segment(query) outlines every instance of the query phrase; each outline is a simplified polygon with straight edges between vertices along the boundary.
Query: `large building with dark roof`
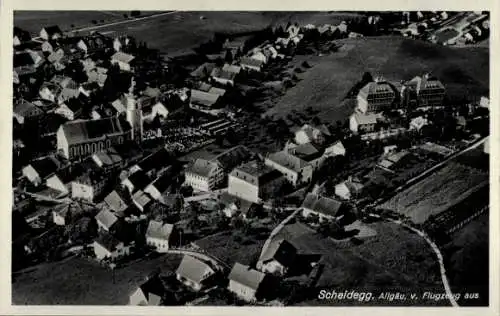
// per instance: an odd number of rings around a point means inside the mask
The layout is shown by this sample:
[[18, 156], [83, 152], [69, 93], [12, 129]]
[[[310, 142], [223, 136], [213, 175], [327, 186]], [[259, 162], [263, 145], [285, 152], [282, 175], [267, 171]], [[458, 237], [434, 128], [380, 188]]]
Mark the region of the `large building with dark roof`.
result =
[[75, 121], [61, 125], [57, 133], [57, 147], [66, 159], [76, 159], [88, 156], [100, 151], [104, 151], [117, 144], [122, 144], [126, 141], [131, 139], [131, 128], [129, 123], [120, 117], [109, 117], [104, 119]]

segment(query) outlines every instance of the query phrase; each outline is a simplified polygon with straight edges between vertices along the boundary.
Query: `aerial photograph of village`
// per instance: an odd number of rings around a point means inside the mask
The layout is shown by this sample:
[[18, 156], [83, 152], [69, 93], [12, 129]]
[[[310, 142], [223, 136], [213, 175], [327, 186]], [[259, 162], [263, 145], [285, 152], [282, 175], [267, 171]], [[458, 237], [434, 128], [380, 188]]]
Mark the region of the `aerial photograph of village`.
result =
[[142, 11], [13, 11], [12, 203], [11, 300], [13, 305], [229, 306], [489, 306], [489, 257], [490, 11]]

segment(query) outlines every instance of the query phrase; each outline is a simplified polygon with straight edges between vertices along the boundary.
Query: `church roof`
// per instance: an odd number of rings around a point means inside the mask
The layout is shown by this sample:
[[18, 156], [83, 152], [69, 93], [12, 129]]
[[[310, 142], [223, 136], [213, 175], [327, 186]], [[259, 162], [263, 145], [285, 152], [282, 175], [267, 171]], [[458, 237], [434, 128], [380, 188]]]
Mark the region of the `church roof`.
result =
[[96, 120], [89, 120], [75, 121], [66, 123], [61, 126], [63, 132], [66, 137], [68, 144], [74, 144], [87, 142], [91, 140], [103, 138], [108, 135], [119, 134], [123, 134], [130, 130], [130, 124], [123, 119], [118, 117], [110, 117]]

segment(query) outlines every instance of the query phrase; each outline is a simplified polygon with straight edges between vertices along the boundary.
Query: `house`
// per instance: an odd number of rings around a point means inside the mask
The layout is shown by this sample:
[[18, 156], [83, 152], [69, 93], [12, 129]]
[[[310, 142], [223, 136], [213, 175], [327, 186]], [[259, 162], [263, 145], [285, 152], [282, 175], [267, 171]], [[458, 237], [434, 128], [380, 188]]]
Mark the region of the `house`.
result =
[[117, 239], [111, 235], [107, 233], [102, 233], [93, 243], [94, 252], [97, 259], [100, 260], [107, 258], [116, 259], [126, 256], [130, 254], [130, 246], [125, 244]]
[[176, 241], [176, 235], [175, 228], [173, 224], [164, 223], [152, 220], [148, 223], [148, 226], [146, 233], [146, 243], [150, 246], [154, 247], [157, 252], [163, 253], [168, 251], [170, 245], [175, 245]]
[[297, 144], [305, 144], [311, 142], [321, 144], [325, 141], [326, 138], [331, 136], [329, 129], [323, 124], [318, 126], [314, 126], [309, 124], [304, 124], [300, 129], [296, 131], [294, 139]]
[[156, 276], [148, 277], [146, 281], [137, 288], [129, 298], [129, 305], [136, 306], [159, 306], [163, 305], [169, 294], [164, 282], [159, 275], [154, 275]]
[[77, 199], [81, 199], [89, 201], [94, 201], [94, 199], [102, 194], [108, 183], [109, 179], [104, 173], [97, 171], [87, 171], [84, 175], [80, 176], [71, 182], [71, 190], [72, 198]]
[[125, 162], [123, 158], [118, 154], [115, 148], [111, 147], [111, 148], [104, 152], [105, 151], [98, 152], [92, 155], [91, 158], [99, 168], [101, 168], [105, 174], [108, 174], [119, 170], [125, 166]]
[[349, 200], [354, 199], [359, 197], [363, 191], [364, 187], [364, 186], [359, 180], [350, 178], [349, 179], [340, 183], [335, 186], [335, 195], [339, 197], [344, 200]]
[[210, 88], [207, 92], [211, 94], [218, 95], [219, 97], [223, 97], [225, 95], [226, 91], [225, 89], [213, 87], [210, 87]]
[[176, 276], [178, 280], [187, 286], [196, 291], [198, 291], [205, 287], [210, 280], [215, 274], [215, 271], [207, 264], [195, 258], [188, 255], [185, 255], [176, 271]]
[[279, 191], [286, 180], [279, 171], [273, 169], [257, 161], [253, 160], [235, 168], [228, 176], [228, 193], [245, 200], [256, 203], [260, 203], [261, 201], [274, 196], [277, 191]]
[[214, 94], [194, 89], [191, 89], [190, 106], [191, 108], [196, 109], [209, 109], [214, 108], [217, 104], [220, 96], [218, 94]]
[[111, 63], [113, 64], [117, 64], [122, 71], [129, 72], [133, 71], [133, 63], [135, 59], [135, 56], [119, 51], [118, 50], [111, 58]]
[[486, 97], [482, 96], [480, 99], [479, 106], [485, 108], [489, 109], [490, 105], [490, 101], [488, 97]]
[[60, 126], [57, 132], [57, 148], [62, 153], [65, 158], [72, 160], [91, 155], [97, 152], [106, 150], [115, 145], [122, 144], [131, 139], [131, 132], [133, 132], [130, 123], [120, 117], [108, 117], [103, 119], [93, 120], [81, 120], [68, 122]]
[[295, 260], [297, 253], [297, 249], [290, 243], [284, 239], [273, 239], [269, 244], [262, 252], [260, 257], [257, 263], [257, 269], [262, 272], [281, 276], [285, 275], [293, 264]]
[[81, 204], [72, 202], [74, 203], [63, 204], [56, 206], [54, 210], [52, 211], [53, 219], [54, 224], [61, 226], [65, 226], [71, 224], [77, 217], [77, 216], [85, 211]]
[[48, 177], [45, 181], [45, 185], [49, 188], [57, 191], [61, 194], [65, 195], [69, 193], [69, 189], [71, 180], [69, 178], [71, 177], [65, 177], [65, 176], [62, 172], [56, 171], [57, 172], [53, 174]]
[[46, 177], [56, 172], [62, 166], [62, 162], [53, 156], [46, 156], [48, 157], [39, 158], [31, 161], [27, 166], [23, 167], [22, 172], [23, 176], [32, 184], [38, 187]]
[[118, 214], [122, 214], [128, 209], [129, 205], [126, 203], [124, 198], [115, 190], [112, 191], [112, 192], [107, 195], [104, 199], [105, 205], [110, 208], [109, 209]]
[[63, 34], [63, 33], [60, 28], [56, 25], [53, 26], [45, 27], [41, 30], [39, 35], [40, 35], [41, 38], [46, 41], [52, 40], [56, 40], [62, 38]]
[[29, 32], [21, 29], [22, 28], [16, 27], [14, 27], [13, 30], [13, 46], [19, 46], [24, 43], [31, 41], [31, 36]]
[[53, 50], [47, 58], [47, 61], [52, 64], [61, 63], [65, 63], [66, 60], [62, 58], [65, 58], [65, 53], [63, 49], [59, 48], [54, 51]]
[[54, 112], [62, 116], [68, 120], [74, 120], [80, 117], [82, 113], [83, 110], [82, 105], [80, 102], [73, 100], [68, 100], [68, 101], [59, 105], [59, 106]]
[[185, 176], [185, 184], [186, 184], [192, 187], [196, 190], [209, 192], [214, 189], [219, 185], [220, 185], [224, 178], [224, 173], [222, 167], [218, 163], [199, 158], [191, 165], [186, 169]]
[[145, 188], [151, 181], [150, 177], [147, 176], [145, 172], [141, 170], [137, 170], [137, 171], [133, 173], [127, 177], [123, 180], [122, 179], [121, 185], [128, 190], [131, 194], [139, 190], [144, 190]]
[[313, 165], [309, 164], [308, 162], [293, 154], [288, 151], [280, 151], [268, 154], [265, 160], [265, 165], [272, 168], [277, 170], [282, 173], [285, 177], [292, 185], [296, 186], [301, 184], [310, 182], [314, 169]]
[[227, 175], [230, 172], [236, 167], [250, 161], [255, 157], [255, 153], [246, 147], [242, 145], [238, 145], [229, 149], [213, 158], [212, 161], [218, 163], [222, 168]]
[[208, 63], [204, 63], [201, 65], [196, 69], [190, 73], [190, 76], [196, 78], [200, 80], [204, 80], [204, 79], [208, 78], [211, 73], [216, 66], [216, 64], [214, 63], [210, 63], [206, 62]]
[[442, 106], [444, 98], [446, 91], [444, 85], [435, 77], [428, 73], [427, 73], [422, 76], [416, 76], [405, 85], [416, 93], [417, 97], [417, 102], [419, 107], [429, 107]]
[[172, 185], [174, 184], [175, 178], [169, 171], [156, 179], [145, 188], [143, 192], [147, 193], [155, 200], [165, 204], [167, 202], [166, 199], [169, 194], [171, 190]]
[[257, 71], [260, 72], [265, 62], [260, 59], [256, 58], [252, 57], [244, 57], [240, 59], [240, 65], [242, 69], [247, 70]]
[[114, 227], [118, 222], [119, 220], [117, 216], [108, 210], [106, 209], [102, 209], [95, 217], [95, 219], [98, 225], [99, 229], [108, 232], [112, 231]]
[[327, 156], [345, 156], [346, 152], [346, 150], [342, 142], [341, 141], [337, 141], [325, 148], [324, 155]]
[[386, 109], [390, 109], [396, 97], [396, 94], [392, 86], [386, 81], [378, 77], [375, 81], [367, 83], [363, 88], [361, 88], [357, 96], [357, 105], [356, 110], [363, 114], [368, 114], [376, 112], [380, 112]]
[[266, 277], [266, 274], [259, 271], [253, 269], [248, 266], [236, 262], [231, 271], [228, 277], [229, 281], [228, 288], [229, 291], [235, 294], [240, 298], [248, 302], [252, 302], [257, 300], [262, 297], [261, 293], [262, 294]]
[[419, 117], [413, 118], [410, 122], [409, 129], [412, 130], [420, 131], [423, 127], [429, 124], [428, 119], [424, 117], [420, 116]]
[[76, 46], [80, 49], [86, 54], [91, 54], [104, 51], [108, 48], [109, 42], [108, 38], [104, 36], [97, 34], [99, 35], [94, 35], [85, 37], [79, 40]]
[[350, 117], [349, 122], [350, 130], [354, 133], [367, 133], [374, 132], [378, 123], [383, 119], [382, 113], [369, 114], [365, 114], [354, 112]]
[[60, 92], [57, 96], [57, 100], [55, 101], [59, 104], [61, 104], [71, 99], [78, 98], [78, 97], [80, 93], [79, 88], [72, 88], [66, 87], [61, 89]]
[[26, 123], [38, 122], [44, 113], [45, 112], [34, 104], [23, 100], [23, 101], [14, 105], [13, 110], [13, 116], [17, 121], [17, 123], [22, 125]]
[[132, 196], [132, 200], [133, 202], [140, 211], [144, 213], [148, 210], [148, 206], [152, 203], [152, 199], [144, 192], [141, 190], [137, 190]]
[[210, 76], [214, 81], [224, 85], [229, 85], [233, 86], [234, 85], [234, 81], [238, 73], [227, 70], [224, 70], [220, 68], [214, 68], [211, 73]]
[[170, 152], [164, 148], [162, 148], [149, 155], [144, 158], [135, 165], [130, 168], [131, 171], [140, 170], [144, 172], [147, 176], [151, 178], [156, 176], [160, 176], [172, 169], [178, 168], [180, 164]]
[[309, 193], [306, 197], [302, 205], [302, 215], [307, 218], [312, 215], [318, 216], [320, 222], [325, 221], [332, 220], [340, 215], [339, 212], [343, 206], [342, 202], [329, 198], [316, 195], [317, 194]]
[[407, 159], [412, 157], [412, 155], [409, 151], [405, 150], [401, 150], [403, 151], [396, 152], [392, 152], [386, 155], [383, 155], [381, 160], [379, 161], [377, 165], [378, 167], [390, 172], [394, 172], [395, 166], [396, 166], [401, 163]]
[[27, 75], [31, 75], [35, 73], [38, 67], [43, 64], [44, 60], [42, 56], [33, 51], [23, 51], [19, 52], [15, 52], [13, 56], [13, 65], [15, 73], [20, 77]]
[[241, 218], [246, 219], [253, 217], [255, 211], [259, 209], [257, 204], [237, 197], [230, 194], [224, 191], [219, 197], [219, 202], [224, 205], [222, 212], [226, 217], [231, 218], [237, 215], [241, 216]]

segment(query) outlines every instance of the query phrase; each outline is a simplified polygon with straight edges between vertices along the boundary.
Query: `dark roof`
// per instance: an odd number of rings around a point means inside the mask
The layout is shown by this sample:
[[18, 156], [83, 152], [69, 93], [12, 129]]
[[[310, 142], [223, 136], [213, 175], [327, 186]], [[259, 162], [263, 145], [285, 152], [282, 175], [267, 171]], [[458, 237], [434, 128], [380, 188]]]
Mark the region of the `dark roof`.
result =
[[310, 192], [306, 197], [301, 207], [329, 216], [336, 216], [337, 213], [342, 206], [342, 202], [329, 198], [319, 196]]
[[60, 168], [61, 164], [56, 158], [52, 156], [48, 156], [40, 159], [33, 160], [30, 164], [37, 172], [40, 176], [42, 178], [43, 178], [55, 172]]
[[254, 160], [251, 161], [246, 163], [235, 168], [231, 173], [231, 175], [246, 181], [255, 185], [261, 185], [277, 179], [283, 175], [278, 171], [265, 165], [264, 164]]
[[102, 182], [107, 180], [108, 178], [104, 173], [99, 170], [88, 170], [82, 175], [81, 175], [74, 180], [75, 182], [84, 184], [88, 185], [92, 185], [102, 183]]
[[236, 73], [228, 71], [225, 71], [219, 68], [214, 68], [211, 73], [211, 77], [219, 78], [227, 80], [234, 80], [235, 76], [236, 78]]
[[111, 235], [107, 233], [103, 233], [97, 237], [95, 241], [109, 251], [113, 251], [117, 249], [116, 248], [120, 243], [120, 241]]
[[156, 306], [160, 305], [161, 299], [164, 295], [166, 291], [164, 284], [158, 275], [150, 278], [139, 287], [143, 293], [147, 300], [149, 306]]
[[237, 146], [232, 148], [220, 154], [212, 160], [218, 162], [226, 172], [230, 172], [236, 167], [251, 160], [255, 154], [246, 147], [242, 145]]
[[150, 182], [151, 184], [151, 180], [143, 171], [139, 170], [134, 173], [127, 178], [134, 186], [135, 190], [141, 190], [145, 188]]
[[69, 144], [84, 142], [90, 139], [96, 139], [104, 137], [106, 135], [120, 133], [124, 133], [130, 129], [130, 125], [125, 120], [118, 117], [109, 117], [101, 119], [95, 120], [75, 121], [69, 122], [62, 125], [63, 131]]
[[31, 40], [31, 36], [29, 32], [21, 29], [21, 28], [14, 26], [13, 31], [13, 36], [17, 36], [20, 41], [22, 42], [29, 41]]
[[62, 34], [62, 32], [58, 25], [54, 25], [52, 26], [44, 27], [45, 30], [49, 36], [51, 36], [58, 33], [61, 34]]
[[229, 275], [229, 279], [251, 288], [257, 290], [264, 279], [266, 274], [259, 271], [250, 268], [249, 266], [243, 265], [237, 262], [233, 267]]
[[13, 66], [14, 68], [32, 65], [36, 64], [31, 54], [27, 52], [21, 52], [19, 53], [15, 53], [13, 57]]
[[204, 274], [207, 269], [211, 269], [212, 270], [210, 266], [203, 262], [195, 258], [188, 255], [185, 255], [182, 260], [176, 272], [176, 273], [185, 278], [189, 280], [197, 283], [201, 283], [205, 278]]
[[173, 185], [175, 177], [176, 176], [171, 173], [173, 172], [166, 172], [156, 179], [151, 183], [159, 192], [163, 194], [166, 191]]
[[195, 70], [189, 74], [193, 77], [202, 77], [209, 76], [214, 68], [216, 67], [216, 64], [214, 63], [205, 63], [201, 65]]
[[121, 157], [126, 160], [132, 159], [133, 160], [143, 155], [143, 150], [138, 144], [134, 143], [126, 143], [128, 144], [114, 145], [113, 147], [116, 153]]
[[162, 148], [146, 157], [139, 162], [138, 165], [143, 171], [148, 171], [153, 169], [157, 169], [163, 167], [176, 164], [176, 161], [172, 154], [169, 153], [166, 149]]
[[284, 266], [288, 266], [292, 263], [297, 252], [296, 248], [291, 244], [287, 241], [283, 239], [276, 239], [278, 240], [273, 240], [263, 252], [259, 260], [263, 262], [269, 261], [274, 259]]

